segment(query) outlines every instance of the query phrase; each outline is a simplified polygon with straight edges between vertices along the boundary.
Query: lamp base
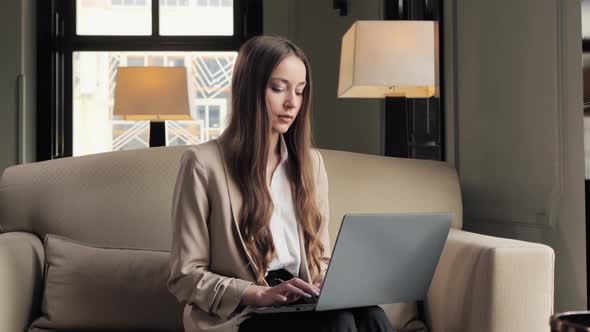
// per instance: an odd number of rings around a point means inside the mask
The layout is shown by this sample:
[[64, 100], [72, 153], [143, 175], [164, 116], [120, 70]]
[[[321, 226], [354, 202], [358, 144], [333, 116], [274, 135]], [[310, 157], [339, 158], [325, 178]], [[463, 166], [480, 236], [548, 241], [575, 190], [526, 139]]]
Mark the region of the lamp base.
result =
[[165, 121], [150, 121], [150, 125], [149, 144], [150, 147], [158, 147], [166, 145], [165, 128]]
[[415, 98], [411, 99], [402, 97], [386, 97], [385, 120], [385, 156], [418, 159], [441, 160], [441, 145], [440, 126], [441, 126], [439, 113], [440, 111], [438, 98]]
[[410, 132], [409, 123], [410, 121], [409, 117], [410, 113], [408, 101], [405, 97], [386, 97], [385, 102], [385, 156], [404, 158], [411, 158], [411, 151], [409, 145]]

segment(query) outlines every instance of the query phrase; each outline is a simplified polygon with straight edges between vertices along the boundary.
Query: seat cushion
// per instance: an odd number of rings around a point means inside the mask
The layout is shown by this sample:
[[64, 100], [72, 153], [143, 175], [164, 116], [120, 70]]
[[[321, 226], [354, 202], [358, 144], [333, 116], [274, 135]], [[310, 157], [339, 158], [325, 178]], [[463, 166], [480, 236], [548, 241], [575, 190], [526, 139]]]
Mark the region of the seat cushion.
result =
[[97, 247], [73, 241], [59, 236], [48, 234], [44, 242], [46, 259], [42, 305], [42, 316], [33, 322], [29, 331], [58, 330], [140, 330], [183, 331], [182, 318], [183, 307], [167, 289], [166, 284], [169, 274], [169, 252], [161, 251]]

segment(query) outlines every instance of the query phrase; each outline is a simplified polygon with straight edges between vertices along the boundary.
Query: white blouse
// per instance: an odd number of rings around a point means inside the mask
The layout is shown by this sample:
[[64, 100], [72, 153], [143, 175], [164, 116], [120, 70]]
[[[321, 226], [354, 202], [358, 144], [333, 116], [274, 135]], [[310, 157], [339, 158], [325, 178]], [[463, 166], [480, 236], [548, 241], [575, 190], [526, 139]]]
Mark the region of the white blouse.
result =
[[274, 242], [276, 255], [270, 263], [266, 275], [269, 271], [283, 268], [291, 273], [293, 276], [298, 277], [299, 269], [301, 260], [299, 244], [298, 228], [291, 188], [287, 175], [286, 164], [288, 157], [287, 147], [282, 134], [280, 134], [280, 153], [281, 159], [276, 169], [271, 178], [270, 191], [274, 207], [270, 222], [270, 228]]

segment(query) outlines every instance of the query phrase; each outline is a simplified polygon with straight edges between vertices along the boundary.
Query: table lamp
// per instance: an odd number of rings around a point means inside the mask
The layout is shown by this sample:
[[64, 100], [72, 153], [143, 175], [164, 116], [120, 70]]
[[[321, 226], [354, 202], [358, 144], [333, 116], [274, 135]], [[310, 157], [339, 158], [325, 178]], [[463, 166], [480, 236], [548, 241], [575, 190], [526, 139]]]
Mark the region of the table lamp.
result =
[[150, 120], [150, 130], [149, 147], [166, 146], [165, 127], [165, 120], [187, 120], [191, 119], [189, 106], [187, 76], [186, 67], [118, 67], [114, 101], [114, 115], [120, 115], [126, 120]]
[[[438, 59], [438, 27], [434, 21], [356, 21], [342, 37], [338, 93], [339, 98], [386, 98], [386, 105], [395, 105], [395, 108], [402, 108], [401, 112], [408, 112], [407, 99], [400, 103], [398, 98], [427, 98], [438, 95], [437, 63]], [[397, 152], [387, 153], [395, 149], [387, 147], [393, 143], [385, 141], [386, 155], [408, 157], [410, 152]], [[405, 116], [397, 121], [402, 121], [409, 117]], [[394, 135], [406, 135], [395, 132]]]

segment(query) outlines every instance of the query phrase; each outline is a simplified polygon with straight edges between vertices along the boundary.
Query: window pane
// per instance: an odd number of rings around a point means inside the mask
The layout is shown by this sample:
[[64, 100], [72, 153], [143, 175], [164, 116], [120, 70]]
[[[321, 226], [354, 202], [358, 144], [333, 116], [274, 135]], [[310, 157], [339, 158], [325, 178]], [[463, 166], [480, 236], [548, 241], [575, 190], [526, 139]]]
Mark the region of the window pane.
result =
[[211, 105], [209, 108], [209, 127], [214, 128], [219, 128], [220, 122], [220, 107], [216, 105]]
[[73, 155], [76, 156], [109, 151], [145, 148], [149, 146], [149, 121], [129, 121], [113, 115], [114, 97], [117, 68], [121, 66], [153, 64], [151, 65], [186, 66], [189, 77], [189, 102], [192, 120], [183, 121], [166, 121], [167, 145], [197, 144], [218, 137], [226, 126], [226, 119], [230, 104], [231, 73], [237, 52], [73, 52]]
[[78, 35], [151, 35], [151, 1], [139, 0], [107, 0], [103, 1], [87, 0], [77, 0], [76, 5], [76, 27]]
[[184, 57], [168, 57], [167, 66], [184, 66]]
[[127, 66], [144, 66], [144, 57], [142, 56], [131, 56], [127, 57]]
[[206, 106], [202, 105], [198, 105], [200, 106], [197, 106], [197, 119], [206, 122]]
[[162, 56], [149, 56], [148, 60], [149, 62], [148, 66], [164, 66], [164, 57]]
[[160, 2], [160, 35], [233, 35], [233, 1], [227, 0], [222, 3], [218, 0], [212, 0], [180, 1], [181, 6], [173, 5], [169, 4], [170, 0], [164, 3]]

